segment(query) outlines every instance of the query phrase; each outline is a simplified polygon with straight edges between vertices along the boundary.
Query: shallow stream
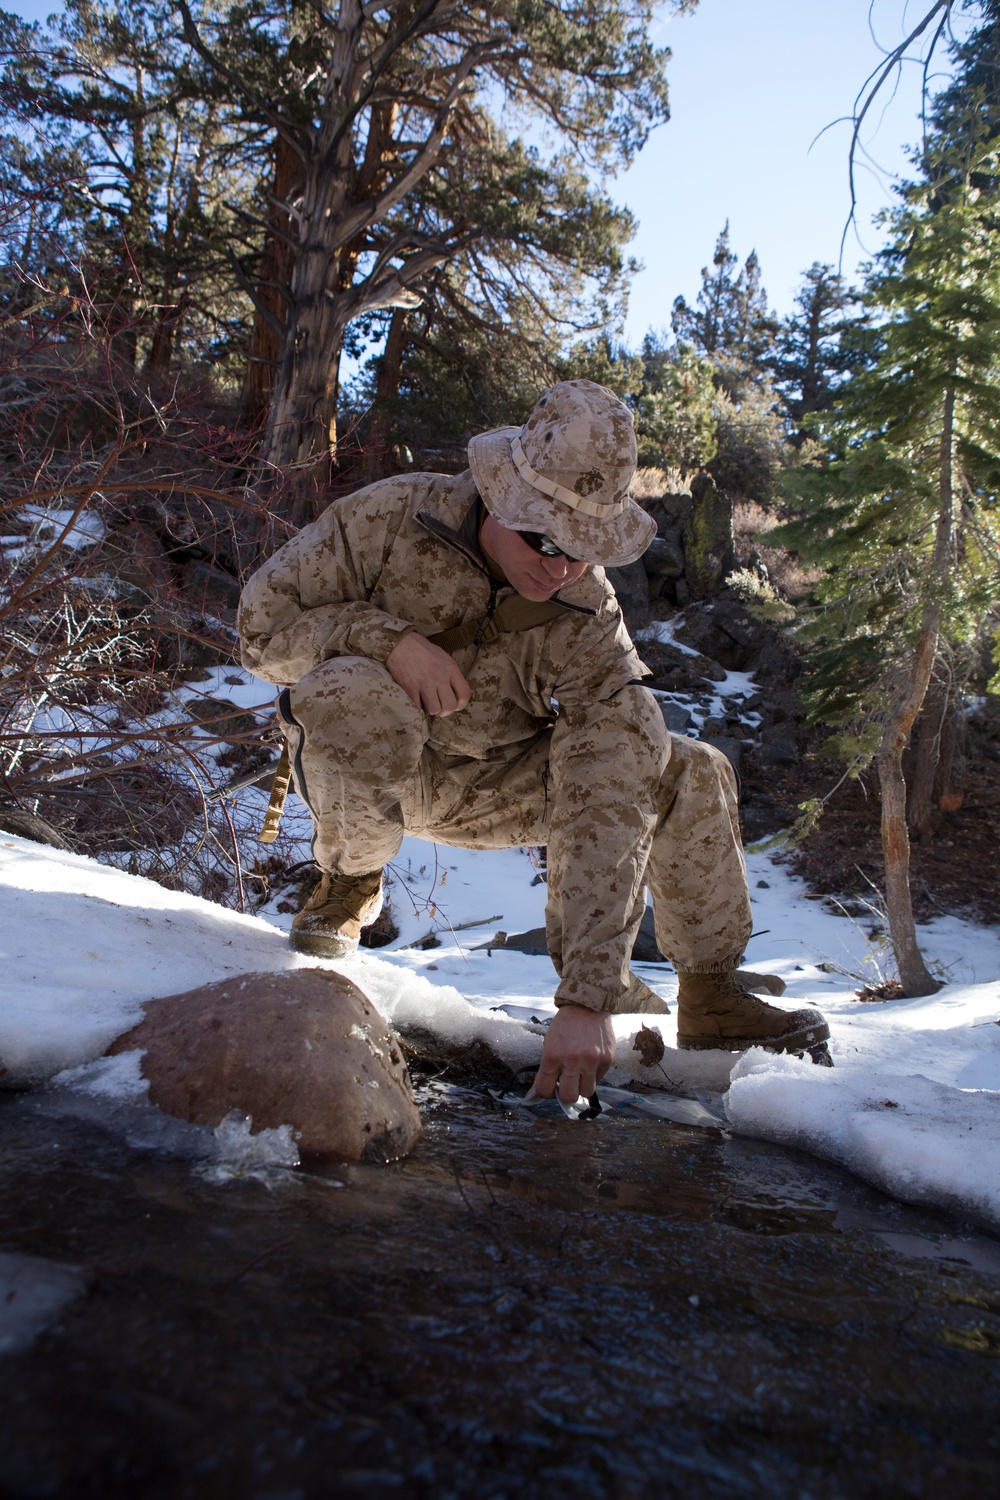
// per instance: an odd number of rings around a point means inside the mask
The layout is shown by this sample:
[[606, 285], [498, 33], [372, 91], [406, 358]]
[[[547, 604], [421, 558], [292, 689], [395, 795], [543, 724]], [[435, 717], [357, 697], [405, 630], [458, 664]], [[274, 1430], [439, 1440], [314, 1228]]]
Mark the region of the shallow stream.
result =
[[35, 1314], [0, 1354], [0, 1496], [68, 1500], [305, 1500], [328, 1496], [655, 1500], [661, 1497], [933, 1497], [984, 1499], [1000, 1490], [1000, 1242], [968, 1225], [892, 1202], [831, 1165], [773, 1146], [673, 1124], [609, 1116], [587, 1123], [494, 1113], [477, 1090], [431, 1083], [421, 1090], [427, 1137], [411, 1159], [393, 1166], [330, 1167], [211, 1182], [192, 1159], [168, 1153], [43, 1095], [0, 1096], [0, 1261], [17, 1270], [7, 1312], [36, 1290]]

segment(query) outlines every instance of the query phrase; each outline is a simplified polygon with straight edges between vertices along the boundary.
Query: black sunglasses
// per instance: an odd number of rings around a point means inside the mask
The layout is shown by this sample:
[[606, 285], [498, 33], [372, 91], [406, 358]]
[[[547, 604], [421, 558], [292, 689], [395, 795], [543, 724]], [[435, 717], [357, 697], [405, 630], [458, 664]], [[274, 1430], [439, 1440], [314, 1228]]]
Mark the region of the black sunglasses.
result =
[[572, 555], [566, 552], [547, 536], [541, 533], [529, 531], [519, 531], [518, 535], [533, 551], [547, 557], [561, 557], [571, 561], [578, 561]]

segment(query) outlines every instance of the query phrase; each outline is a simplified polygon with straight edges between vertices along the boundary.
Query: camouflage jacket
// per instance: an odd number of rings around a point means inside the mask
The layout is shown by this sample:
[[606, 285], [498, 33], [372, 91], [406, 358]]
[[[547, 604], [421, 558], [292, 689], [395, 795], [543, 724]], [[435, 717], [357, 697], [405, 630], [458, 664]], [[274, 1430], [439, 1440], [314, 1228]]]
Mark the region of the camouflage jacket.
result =
[[[655, 819], [655, 782], [629, 775], [628, 737], [661, 733], [662, 721], [649, 694], [639, 694], [655, 711], [634, 710], [620, 690], [648, 674], [628, 635], [612, 588], [600, 567], [594, 567], [557, 596], [564, 609], [556, 618], [527, 630], [515, 630], [452, 652], [470, 685], [472, 699], [462, 711], [430, 719], [430, 743], [442, 754], [490, 761], [507, 759], [541, 732], [551, 730], [551, 788], [564, 803], [556, 820], [568, 834], [576, 816], [601, 823], [602, 869], [576, 871], [574, 879], [559, 882], [568, 895], [582, 886], [602, 891], [600, 920], [595, 924], [594, 900], [578, 902], [579, 915], [565, 908], [551, 926], [562, 933], [563, 980], [556, 1000], [608, 1009], [626, 981], [631, 909], [641, 888]], [[385, 661], [407, 630], [430, 636], [483, 616], [515, 591], [493, 579], [478, 544], [479, 499], [469, 471], [457, 476], [418, 474], [381, 481], [334, 503], [252, 575], [242, 594], [238, 621], [246, 669], [276, 684], [293, 685], [319, 663], [340, 654]], [[589, 932], [579, 930], [585, 908]], [[636, 834], [638, 808], [645, 832]]]

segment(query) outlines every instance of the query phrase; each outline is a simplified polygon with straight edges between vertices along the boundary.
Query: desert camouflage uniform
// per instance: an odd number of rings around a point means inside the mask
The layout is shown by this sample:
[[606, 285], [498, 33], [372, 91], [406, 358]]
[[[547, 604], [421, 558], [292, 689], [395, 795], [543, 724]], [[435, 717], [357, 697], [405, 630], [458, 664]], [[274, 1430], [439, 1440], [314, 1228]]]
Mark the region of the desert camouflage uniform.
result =
[[654, 697], [637, 682], [647, 674], [628, 636], [612, 589], [598, 566], [558, 594], [564, 609], [551, 621], [454, 650], [454, 660], [471, 685], [471, 702], [459, 713], [429, 717], [414, 706], [383, 665], [396, 644], [411, 629], [430, 636], [483, 616], [514, 593], [478, 548], [482, 508], [469, 472], [456, 477], [422, 474], [382, 481], [336, 503], [277, 552], [249, 581], [239, 607], [244, 666], [256, 675], [291, 688], [280, 699], [299, 790], [314, 816], [314, 854], [321, 868], [359, 875], [380, 868], [396, 855], [404, 833], [466, 848], [548, 845], [548, 946], [561, 977], [555, 1001], [608, 1010], [628, 987], [628, 960], [650, 881], [659, 947], [679, 968], [719, 973], [737, 965], [751, 931], [749, 899], [737, 823], [735, 778], [727, 759], [711, 748], [667, 733]]

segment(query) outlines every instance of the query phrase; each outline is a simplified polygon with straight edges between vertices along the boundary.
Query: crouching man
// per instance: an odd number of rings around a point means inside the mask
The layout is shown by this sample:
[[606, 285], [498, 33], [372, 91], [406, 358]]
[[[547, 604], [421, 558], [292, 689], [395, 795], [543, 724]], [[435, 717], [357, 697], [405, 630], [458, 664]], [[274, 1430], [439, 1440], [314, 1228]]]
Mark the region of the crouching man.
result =
[[630, 953], [650, 888], [658, 945], [679, 971], [678, 1043], [681, 1048], [813, 1048], [829, 1035], [818, 1011], [787, 1011], [760, 1000], [733, 977], [751, 931], [750, 904], [737, 821], [735, 777], [726, 758], [712, 748], [668, 733], [603, 568], [637, 560], [654, 536], [655, 524], [628, 494], [637, 456], [631, 413], [610, 391], [590, 381], [568, 381], [544, 393], [525, 426], [481, 433], [469, 443], [469, 469], [457, 476], [420, 473], [381, 481], [331, 505], [252, 576], [242, 595], [239, 622], [245, 668], [283, 688], [278, 700], [298, 790], [312, 814], [320, 884], [293, 923], [292, 944], [324, 958], [348, 955], [380, 908], [383, 866], [397, 854], [404, 834], [469, 848], [548, 846], [547, 942], [560, 980], [536, 1084], [543, 1095], [588, 1096], [614, 1059], [613, 1013], [629, 1009]]

